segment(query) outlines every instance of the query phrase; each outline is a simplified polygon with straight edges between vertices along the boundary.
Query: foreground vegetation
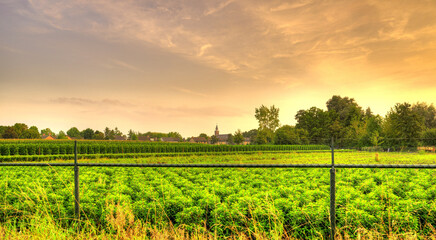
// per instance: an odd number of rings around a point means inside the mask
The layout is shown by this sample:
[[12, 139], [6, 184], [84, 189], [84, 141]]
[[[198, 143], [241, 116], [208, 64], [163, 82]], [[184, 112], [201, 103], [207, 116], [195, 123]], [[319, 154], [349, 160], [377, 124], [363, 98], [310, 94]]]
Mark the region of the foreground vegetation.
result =
[[[194, 169], [132, 168], [80, 168], [81, 221], [77, 223], [74, 219], [73, 168], [3, 167], [0, 173], [0, 238], [13, 238], [20, 239], [24, 236], [43, 239], [84, 238], [104, 239], [113, 238], [169, 238], [175, 236], [179, 239], [190, 238], [208, 239], [223, 238], [238, 239], [305, 238], [326, 238], [329, 234], [329, 171], [324, 169]], [[395, 169], [337, 169], [337, 233], [344, 238], [385, 238], [389, 237], [408, 238], [436, 237], [436, 174], [435, 170]], [[296, 152], [292, 153], [267, 153], [208, 156], [209, 155], [173, 156], [155, 158], [80, 160], [105, 162], [226, 163], [330, 163], [329, 152]], [[341, 152], [336, 155], [336, 163], [418, 163], [435, 164], [436, 155], [420, 153], [380, 153], [377, 161], [374, 153], [362, 152]]]

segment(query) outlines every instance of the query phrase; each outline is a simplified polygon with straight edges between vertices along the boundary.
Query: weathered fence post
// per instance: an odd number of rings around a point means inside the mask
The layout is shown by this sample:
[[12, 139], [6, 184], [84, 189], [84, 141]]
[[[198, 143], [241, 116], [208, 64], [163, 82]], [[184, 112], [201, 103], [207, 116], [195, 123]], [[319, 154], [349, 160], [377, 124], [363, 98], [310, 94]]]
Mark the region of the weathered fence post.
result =
[[80, 210], [79, 187], [79, 169], [77, 163], [77, 140], [75, 141], [74, 150], [74, 185], [75, 191], [74, 189], [75, 201], [75, 216], [76, 220], [79, 220], [80, 218]]
[[331, 239], [334, 240], [335, 238], [335, 227], [336, 223], [335, 216], [335, 189], [336, 191], [335, 184], [335, 179], [334, 150], [334, 141], [332, 137], [331, 146], [331, 151], [332, 163], [330, 171], [330, 212], [331, 232]]

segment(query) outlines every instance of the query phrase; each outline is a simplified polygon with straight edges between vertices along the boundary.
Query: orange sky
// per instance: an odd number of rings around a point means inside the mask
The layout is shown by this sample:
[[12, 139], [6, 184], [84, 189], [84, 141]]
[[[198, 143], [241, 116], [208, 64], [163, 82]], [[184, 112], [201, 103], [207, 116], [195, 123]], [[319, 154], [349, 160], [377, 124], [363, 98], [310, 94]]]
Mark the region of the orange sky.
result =
[[420, 102], [436, 103], [436, 2], [432, 1], [264, 1], [245, 0], [237, 1], [109, 1], [65, 1], [43, 0], [19, 1], [5, 0], [0, 3], [0, 125], [10, 125], [20, 122], [56, 131], [67, 130], [71, 127], [100, 129], [119, 127], [125, 134], [130, 128], [139, 131], [179, 131], [185, 138], [203, 132], [211, 135], [217, 122], [222, 133], [232, 133], [239, 129], [243, 131], [258, 127], [253, 111], [262, 104], [279, 106], [281, 124], [295, 124], [294, 115], [298, 110], [316, 106], [325, 109], [325, 102], [333, 95], [353, 97], [364, 108], [369, 106], [375, 113], [383, 115], [397, 102]]

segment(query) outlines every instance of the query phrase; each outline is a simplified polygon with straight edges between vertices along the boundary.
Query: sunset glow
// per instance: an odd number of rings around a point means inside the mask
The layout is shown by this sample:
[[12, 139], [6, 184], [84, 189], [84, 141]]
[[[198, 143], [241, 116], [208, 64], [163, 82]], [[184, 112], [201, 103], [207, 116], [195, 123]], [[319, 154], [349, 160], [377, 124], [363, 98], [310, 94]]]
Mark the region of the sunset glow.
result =
[[334, 95], [352, 97], [363, 108], [371, 107], [374, 113], [383, 115], [398, 102], [418, 102], [436, 103], [436, 2], [432, 1], [283, 1], [168, 1], [63, 1], [41, 0], [18, 1], [2, 0], [0, 4], [0, 125], [12, 125], [17, 122], [51, 129], [56, 132], [74, 127], [81, 129], [90, 128], [100, 130], [117, 127], [125, 133], [130, 129], [142, 132], [152, 131], [161, 132], [178, 131], [185, 137], [196, 136], [202, 132], [212, 134], [217, 123], [222, 133], [232, 133], [239, 129], [246, 131], [258, 127], [254, 114], [255, 108], [261, 105], [274, 105], [280, 109], [280, 124], [295, 124], [294, 116], [298, 110], [313, 107], [325, 108], [326, 101]]

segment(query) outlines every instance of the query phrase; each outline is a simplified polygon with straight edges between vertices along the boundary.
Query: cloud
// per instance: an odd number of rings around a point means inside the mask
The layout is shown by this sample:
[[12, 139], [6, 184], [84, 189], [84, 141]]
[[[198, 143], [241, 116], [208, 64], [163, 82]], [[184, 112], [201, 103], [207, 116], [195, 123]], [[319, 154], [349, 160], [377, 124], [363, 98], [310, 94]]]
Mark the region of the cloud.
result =
[[[245, 79], [257, 79], [261, 82], [275, 84], [301, 82], [319, 75], [319, 65], [329, 61], [346, 65], [358, 65], [369, 71], [377, 71], [382, 80], [391, 74], [400, 73], [404, 76], [414, 72], [419, 75], [422, 69], [411, 67], [409, 62], [419, 56], [422, 62], [428, 61], [433, 63], [432, 57], [421, 53], [435, 48], [434, 40], [436, 36], [436, 5], [425, 1], [409, 1], [397, 2], [369, 0], [363, 1], [321, 1], [303, 0], [290, 2], [277, 0], [269, 1], [253, 1], [249, 0], [233, 1], [173, 1], [165, 0], [148, 2], [134, 1], [73, 1], [31, 0], [32, 11], [26, 13], [56, 29], [80, 32], [104, 38], [110, 41], [135, 41], [144, 42], [199, 63], [227, 72]], [[110, 64], [132, 70], [139, 70], [133, 64], [115, 60]], [[427, 71], [436, 72], [428, 66]]]
[[195, 107], [180, 106], [176, 107], [171, 107], [155, 106], [151, 108], [155, 115], [162, 117], [163, 116], [175, 118], [186, 118], [190, 119], [199, 118], [208, 118], [213, 117], [211, 118], [222, 117], [237, 117], [246, 116], [252, 113], [241, 109], [232, 107], [224, 106]]
[[179, 92], [191, 95], [203, 97], [205, 98], [209, 96], [206, 94], [201, 93], [197, 92], [194, 91], [189, 89], [177, 87], [173, 87], [173, 89]]
[[71, 105], [82, 106], [99, 107], [103, 106], [107, 107], [111, 106], [130, 107], [135, 106], [134, 104], [122, 102], [116, 99], [110, 99], [94, 100], [85, 98], [69, 97], [60, 97], [52, 99], [49, 101], [56, 104], [62, 104]]

